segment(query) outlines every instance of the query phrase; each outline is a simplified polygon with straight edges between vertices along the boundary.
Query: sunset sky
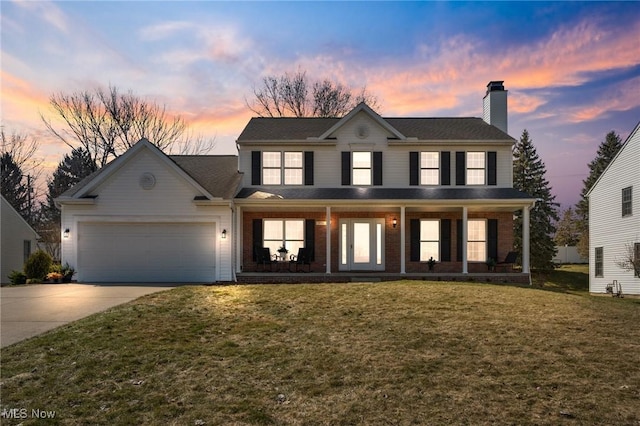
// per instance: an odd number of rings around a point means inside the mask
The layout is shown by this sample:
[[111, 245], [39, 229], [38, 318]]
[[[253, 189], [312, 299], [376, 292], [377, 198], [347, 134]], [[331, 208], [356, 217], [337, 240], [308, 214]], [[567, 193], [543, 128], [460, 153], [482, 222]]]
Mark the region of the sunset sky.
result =
[[480, 117], [487, 82], [502, 79], [509, 94], [509, 133], [517, 140], [526, 127], [547, 167], [547, 177], [559, 202], [566, 208], [576, 202], [598, 146], [608, 132], [614, 129], [624, 140], [640, 120], [640, 2], [153, 2], [66, 2], [2, 1], [0, 5], [1, 23], [1, 119], [6, 132], [28, 133], [41, 141], [40, 153], [50, 172], [70, 149], [46, 134], [39, 115], [55, 118], [47, 103], [51, 93], [69, 93], [112, 85], [167, 106], [167, 110], [185, 118], [196, 133], [217, 138], [213, 154], [235, 154], [235, 140], [253, 113], [244, 104], [264, 76], [305, 70], [310, 78], [328, 78], [355, 88], [365, 86], [380, 102], [377, 112], [383, 116]]

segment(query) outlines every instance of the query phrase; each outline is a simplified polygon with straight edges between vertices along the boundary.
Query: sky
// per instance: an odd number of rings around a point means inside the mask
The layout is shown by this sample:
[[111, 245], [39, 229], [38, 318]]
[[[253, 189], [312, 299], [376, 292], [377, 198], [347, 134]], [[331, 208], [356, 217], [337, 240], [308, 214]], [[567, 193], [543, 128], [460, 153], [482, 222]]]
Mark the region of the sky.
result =
[[168, 113], [182, 116], [195, 134], [216, 140], [211, 154], [236, 154], [235, 141], [253, 114], [246, 104], [264, 77], [305, 70], [310, 80], [327, 78], [356, 89], [364, 87], [379, 100], [377, 112], [384, 117], [482, 117], [482, 98], [489, 80], [503, 80], [509, 96], [509, 134], [518, 140], [526, 128], [546, 168], [552, 192], [564, 209], [576, 203], [599, 144], [612, 129], [625, 140], [640, 120], [640, 2], [279, 2], [149, 1], [127, 2], [103, 1], [0, 1], [0, 66], [1, 121], [6, 133], [29, 134], [41, 143], [37, 156], [44, 160], [45, 176], [50, 175], [70, 148], [47, 134], [40, 117], [56, 118], [49, 105], [50, 96], [113, 86], [166, 106]]

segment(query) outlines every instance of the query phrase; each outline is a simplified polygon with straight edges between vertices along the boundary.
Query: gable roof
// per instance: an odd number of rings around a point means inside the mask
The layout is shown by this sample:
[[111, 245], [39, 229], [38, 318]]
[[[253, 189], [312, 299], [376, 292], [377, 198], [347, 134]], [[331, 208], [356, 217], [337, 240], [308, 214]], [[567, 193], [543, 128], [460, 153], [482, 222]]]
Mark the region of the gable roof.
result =
[[362, 102], [321, 135], [319, 137], [320, 140], [329, 138], [339, 129], [351, 120], [356, 115], [361, 112], [369, 116], [375, 122], [390, 133], [394, 135], [396, 139], [404, 140], [406, 137], [375, 112], [365, 103]]
[[0, 195], [1, 201], [1, 208], [2, 212], [0, 216], [3, 216], [7, 214], [11, 214], [16, 216], [29, 230], [29, 231], [33, 233], [35, 239], [40, 239], [39, 235], [27, 221], [22, 216], [9, 202], [4, 196]]
[[633, 130], [622, 145], [614, 157], [609, 163], [605, 169], [594, 183], [586, 194], [587, 197], [589, 197], [591, 193], [596, 187], [604, 176], [616, 161], [617, 158], [622, 155], [622, 153], [629, 144], [634, 140], [638, 143], [640, 143], [640, 122], [638, 122]]

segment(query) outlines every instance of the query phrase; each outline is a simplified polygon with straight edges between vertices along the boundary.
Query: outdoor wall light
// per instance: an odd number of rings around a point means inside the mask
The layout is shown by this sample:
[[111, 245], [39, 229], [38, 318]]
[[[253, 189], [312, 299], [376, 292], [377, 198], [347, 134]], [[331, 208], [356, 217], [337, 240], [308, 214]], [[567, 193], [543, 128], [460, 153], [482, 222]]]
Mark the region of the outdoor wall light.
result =
[[392, 221], [392, 225], [394, 229], [397, 227], [397, 219], [394, 217]]
[[227, 235], [227, 230], [225, 229], [223, 229], [221, 236], [222, 239], [226, 239]]
[[70, 233], [70, 229], [68, 228], [65, 229], [63, 234], [64, 238], [68, 238]]

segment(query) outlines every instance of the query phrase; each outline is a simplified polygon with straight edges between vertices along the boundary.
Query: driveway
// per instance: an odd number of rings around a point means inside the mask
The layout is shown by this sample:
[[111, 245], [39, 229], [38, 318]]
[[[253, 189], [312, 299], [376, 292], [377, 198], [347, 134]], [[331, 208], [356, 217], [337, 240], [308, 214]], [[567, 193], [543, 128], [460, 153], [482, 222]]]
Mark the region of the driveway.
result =
[[0, 288], [0, 347], [4, 347], [37, 335], [46, 331], [148, 294], [173, 288], [176, 284], [151, 284], [147, 285], [123, 284], [40, 284], [32, 285]]

